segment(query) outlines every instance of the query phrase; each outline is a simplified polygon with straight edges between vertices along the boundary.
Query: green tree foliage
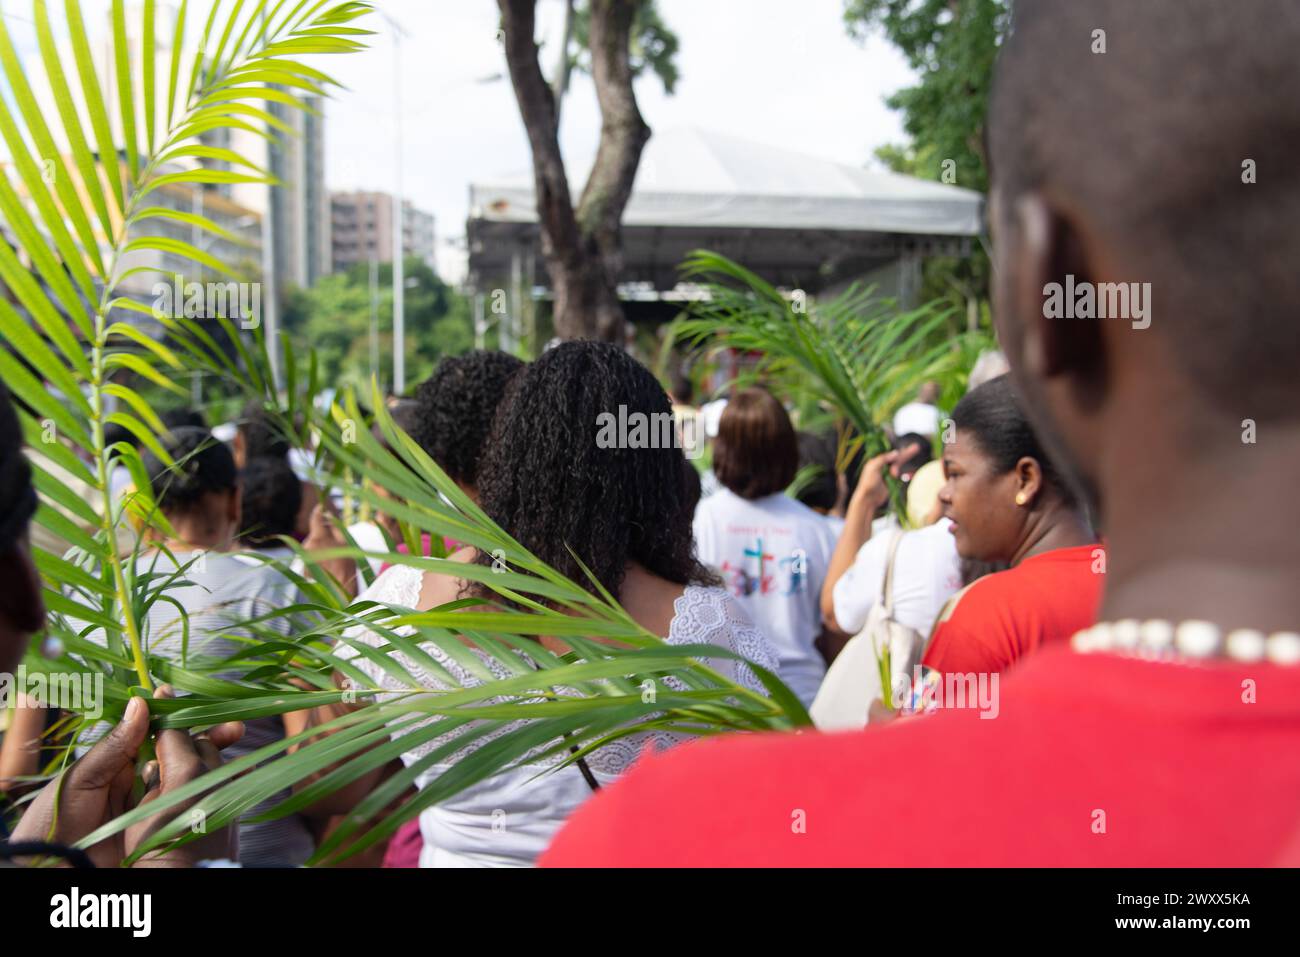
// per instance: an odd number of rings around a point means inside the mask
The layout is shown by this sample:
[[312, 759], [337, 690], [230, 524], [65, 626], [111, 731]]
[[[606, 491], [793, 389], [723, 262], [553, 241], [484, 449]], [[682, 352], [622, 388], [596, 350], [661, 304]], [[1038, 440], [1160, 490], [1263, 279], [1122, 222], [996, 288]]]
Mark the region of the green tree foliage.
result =
[[[337, 387], [354, 386], [364, 395], [368, 390], [372, 363], [370, 330], [372, 307], [368, 264], [359, 263], [347, 271], [324, 277], [309, 289], [292, 291], [286, 304], [283, 325], [296, 346], [305, 352], [309, 346], [316, 354], [321, 380]], [[412, 387], [427, 378], [441, 356], [458, 354], [473, 347], [474, 337], [469, 300], [440, 279], [426, 263], [412, 256], [405, 260], [406, 366]], [[382, 389], [391, 381], [392, 355], [392, 263], [380, 263], [376, 271], [377, 375]]]
[[983, 130], [994, 60], [1010, 22], [1008, 0], [846, 0], [844, 19], [850, 35], [862, 39], [878, 26], [919, 74], [919, 84], [897, 91], [886, 103], [903, 114], [904, 129], [913, 140], [908, 147], [891, 147], [891, 156], [905, 163], [914, 175], [940, 180], [945, 159], [954, 160], [956, 184], [981, 191], [987, 190], [988, 180], [983, 147]]
[[[877, 28], [901, 51], [920, 78], [917, 85], [900, 90], [886, 100], [888, 106], [902, 112], [904, 129], [912, 139], [907, 145], [887, 144], [876, 151], [876, 158], [894, 171], [983, 191], [988, 189], [988, 172], [983, 148], [984, 126], [994, 61], [1000, 44], [1010, 25], [1009, 0], [845, 0], [844, 20], [850, 35], [860, 40]], [[964, 309], [968, 301], [988, 299], [990, 272], [986, 251], [979, 247], [968, 258], [936, 257], [925, 263], [921, 299], [941, 298]]]
[[[673, 95], [679, 76], [675, 60], [679, 47], [679, 39], [663, 20], [654, 2], [645, 2], [637, 9], [630, 37], [629, 50], [633, 75], [639, 77], [648, 69], [658, 77], [666, 93]], [[590, 7], [586, 2], [575, 5], [573, 16], [573, 48], [570, 53], [569, 68], [589, 74], [591, 70], [589, 39]]]

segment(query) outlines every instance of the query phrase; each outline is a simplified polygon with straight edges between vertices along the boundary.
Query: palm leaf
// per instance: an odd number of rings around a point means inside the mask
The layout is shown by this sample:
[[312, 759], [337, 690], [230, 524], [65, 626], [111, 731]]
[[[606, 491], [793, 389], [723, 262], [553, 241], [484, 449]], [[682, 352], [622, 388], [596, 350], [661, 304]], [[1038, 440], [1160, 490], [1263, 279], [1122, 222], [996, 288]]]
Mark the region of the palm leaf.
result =
[[[157, 206], [150, 195], [170, 186], [269, 182], [266, 172], [236, 152], [196, 142], [205, 131], [236, 128], [272, 138], [288, 127], [265, 109], [267, 101], [304, 109], [295, 92], [318, 94], [336, 83], [300, 57], [360, 50], [366, 31], [351, 26], [369, 10], [363, 2], [214, 3], [191, 45], [199, 51], [184, 76], [185, 4], [177, 24], [163, 97], [152, 50], [136, 61], [129, 53], [126, 4], [113, 2], [110, 58], [116, 78], [112, 93], [102, 88], [77, 0], [63, 3], [77, 80], [59, 64], [45, 2], [34, 0], [41, 63], [23, 65], [0, 34], [0, 61], [20, 115], [0, 106], [0, 131], [13, 154], [17, 188], [0, 175], [0, 207], [30, 268], [0, 242], [0, 272], [17, 305], [0, 300], [0, 332], [23, 358], [0, 349], [0, 373], [19, 399], [41, 499], [35, 522], [70, 546], [66, 552], [35, 550], [49, 611], [48, 634], [63, 644], [59, 658], [28, 655], [29, 668], [103, 677], [103, 719], [118, 720], [130, 698], [168, 681], [184, 696], [150, 701], [157, 728], [202, 728], [219, 721], [269, 717], [341, 700], [331, 676], [346, 675], [365, 707], [312, 730], [226, 764], [147, 808], [122, 815], [85, 840], [91, 844], [139, 819], [199, 796], [213, 827], [230, 823], [296, 784], [301, 790], [265, 814], [290, 814], [406, 750], [447, 736], [431, 754], [453, 768], [390, 817], [378, 815], [413, 779], [411, 769], [364, 802], [316, 857], [327, 862], [382, 838], [421, 809], [541, 754], [569, 760], [571, 745], [585, 752], [630, 734], [666, 729], [692, 735], [807, 726], [808, 715], [778, 678], [755, 667], [767, 695], [729, 681], [709, 661], [733, 656], [716, 647], [672, 646], [639, 626], [597, 583], [571, 581], [532, 555], [487, 516], [393, 423], [376, 388], [368, 398], [384, 443], [374, 437], [351, 392], [320, 408], [315, 358], [285, 349], [287, 392], [277, 392], [261, 328], [242, 329], [225, 317], [202, 320], [155, 315], [157, 335], [116, 315], [153, 311], [121, 290], [124, 280], [151, 267], [121, 268], [127, 254], [164, 252], [219, 273], [235, 270], [196, 244], [148, 233], [151, 223], [178, 221], [206, 236], [231, 237], [210, 219]], [[239, 401], [259, 401], [296, 446], [317, 435], [316, 466], [345, 497], [398, 520], [408, 541], [453, 539], [504, 557], [507, 570], [385, 550], [383, 561], [458, 575], [487, 587], [493, 597], [422, 611], [348, 600], [319, 564], [338, 552], [364, 560], [355, 543], [332, 553], [295, 553], [302, 567], [268, 559], [298, 588], [303, 600], [220, 630], [238, 651], [218, 658], [193, 648], [181, 597], [190, 562], [147, 560], [148, 534], [170, 532], [151, 492], [136, 443], [167, 460], [146, 387], [187, 394], [178, 380], [197, 371], [214, 378]], [[150, 612], [177, 609], [182, 651], [176, 658], [155, 653]], [[65, 724], [72, 741], [47, 770], [60, 770], [94, 731], [97, 716], [76, 708]], [[47, 184], [37, 157], [53, 141], [67, 142], [71, 161]], [[160, 830], [142, 851], [195, 837], [178, 819]], [[130, 474], [135, 490], [114, 503], [110, 477], [119, 466]], [[444, 681], [445, 691], [421, 687], [404, 661]], [[482, 684], [459, 685], [440, 660], [455, 661]], [[144, 4], [139, 34], [153, 43], [154, 2]], [[32, 111], [42, 80], [56, 109], [44, 115]], [[133, 443], [109, 442], [104, 428], [116, 422], [132, 433]], [[561, 636], [571, 650], [557, 655], [537, 642], [540, 636]], [[89, 497], [70, 492], [68, 474], [92, 488]], [[486, 731], [506, 727], [509, 733], [475, 748]], [[378, 635], [378, 645], [355, 638], [358, 625]], [[662, 690], [655, 700], [642, 700], [645, 681]], [[394, 725], [412, 729], [394, 742]]]
[[[977, 351], [991, 344], [987, 333], [952, 333], [952, 306], [934, 302], [909, 311], [875, 295], [874, 288], [855, 284], [839, 295], [800, 308], [767, 281], [724, 256], [697, 250], [683, 264], [684, 275], [702, 284], [708, 294], [677, 327], [676, 338], [706, 350], [734, 349], [758, 357], [754, 367], [720, 388], [761, 382], [796, 401], [831, 411], [841, 440], [837, 458], [843, 464], [860, 446], [870, 456], [888, 448], [885, 426], [899, 407], [914, 396], [924, 381], [963, 379]], [[894, 508], [904, 522], [907, 518], [896, 483], [891, 483]]]

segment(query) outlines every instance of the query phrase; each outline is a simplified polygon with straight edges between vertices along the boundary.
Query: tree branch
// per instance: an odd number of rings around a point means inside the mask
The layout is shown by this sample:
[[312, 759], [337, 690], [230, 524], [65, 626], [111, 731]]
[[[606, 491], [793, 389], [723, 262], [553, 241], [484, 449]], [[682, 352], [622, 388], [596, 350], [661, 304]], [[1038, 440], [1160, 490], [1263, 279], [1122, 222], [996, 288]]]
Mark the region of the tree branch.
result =
[[542, 234], [543, 252], [546, 257], [571, 258], [580, 247], [580, 237], [558, 141], [558, 117], [553, 93], [542, 72], [538, 59], [538, 47], [535, 41], [535, 0], [497, 0], [502, 17], [507, 66], [530, 145], [535, 177], [535, 202]]
[[593, 76], [602, 117], [601, 136], [596, 158], [576, 211], [579, 227], [586, 236], [595, 238], [604, 257], [617, 257], [606, 265], [613, 268], [612, 279], [616, 279], [621, 260], [618, 238], [622, 216], [631, 193], [642, 151], [651, 131], [639, 112], [635, 97], [630, 59], [630, 33], [640, 0], [592, 0], [590, 11], [590, 47]]

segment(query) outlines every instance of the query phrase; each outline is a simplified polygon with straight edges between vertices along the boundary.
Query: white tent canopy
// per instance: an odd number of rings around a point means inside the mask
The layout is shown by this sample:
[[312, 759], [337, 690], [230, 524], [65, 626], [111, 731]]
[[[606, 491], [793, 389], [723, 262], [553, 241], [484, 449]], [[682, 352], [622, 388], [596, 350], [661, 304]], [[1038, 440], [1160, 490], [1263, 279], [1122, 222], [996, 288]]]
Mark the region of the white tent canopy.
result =
[[[708, 249], [733, 259], [777, 285], [820, 292], [866, 276], [901, 302], [911, 302], [920, 289], [922, 258], [932, 255], [968, 256], [973, 238], [979, 234], [983, 196], [975, 191], [886, 172], [873, 171], [693, 128], [654, 134], [645, 148], [623, 224], [623, 267], [620, 293], [631, 316], [671, 314], [671, 303], [682, 300], [680, 265], [694, 250]], [[530, 172], [470, 185], [471, 212], [467, 226], [470, 286], [479, 291], [508, 288], [515, 303], [548, 296]], [[571, 184], [575, 203], [587, 176], [574, 169]], [[477, 314], [484, 309], [476, 297]]]
[[[982, 195], [974, 191], [888, 172], [869, 170], [711, 132], [686, 128], [653, 135], [645, 148], [624, 220], [625, 226], [843, 230], [973, 237], [979, 233]], [[471, 217], [506, 222], [536, 222], [531, 175], [471, 185]], [[586, 174], [573, 185], [575, 202]]]

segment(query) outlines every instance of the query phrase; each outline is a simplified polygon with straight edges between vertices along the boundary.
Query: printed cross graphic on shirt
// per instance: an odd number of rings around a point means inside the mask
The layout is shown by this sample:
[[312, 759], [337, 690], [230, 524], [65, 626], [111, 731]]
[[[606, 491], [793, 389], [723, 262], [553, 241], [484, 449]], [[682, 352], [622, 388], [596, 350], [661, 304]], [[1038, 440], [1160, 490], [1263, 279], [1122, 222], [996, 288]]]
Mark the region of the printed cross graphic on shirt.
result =
[[771, 575], [765, 575], [765, 562], [770, 559], [774, 559], [775, 555], [764, 551], [762, 537], [756, 539], [756, 547], [752, 549], [745, 549], [743, 553], [746, 558], [756, 558], [758, 571], [757, 576], [760, 594], [768, 594], [772, 589], [773, 579]]
[[782, 594], [793, 595], [802, 591], [806, 575], [806, 556], [801, 549], [796, 549], [795, 553], [790, 556], [779, 561], [778, 567], [783, 570], [789, 568], [789, 588]]
[[[740, 564], [734, 564], [727, 560], [722, 561], [721, 570], [732, 592], [738, 597], [754, 595], [793, 595], [802, 591], [806, 580], [806, 557], [799, 548], [789, 557], [777, 560], [776, 555], [764, 549], [763, 538], [755, 538], [755, 546], [742, 551], [743, 559]], [[751, 573], [750, 569], [755, 569], [757, 573]]]

